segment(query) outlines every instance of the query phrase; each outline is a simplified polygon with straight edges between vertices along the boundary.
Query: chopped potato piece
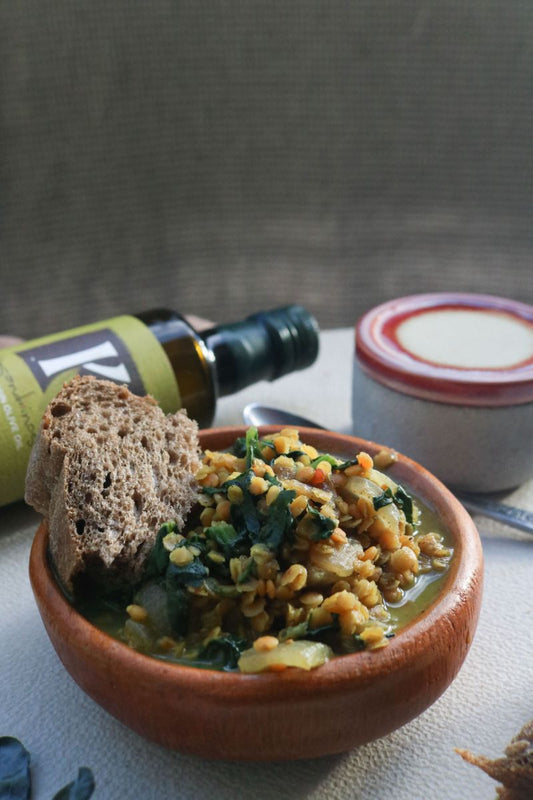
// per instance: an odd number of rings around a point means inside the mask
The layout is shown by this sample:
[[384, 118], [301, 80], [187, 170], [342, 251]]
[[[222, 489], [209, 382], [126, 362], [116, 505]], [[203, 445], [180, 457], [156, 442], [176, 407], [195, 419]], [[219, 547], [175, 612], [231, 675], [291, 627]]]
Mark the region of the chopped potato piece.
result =
[[356, 540], [348, 539], [345, 544], [338, 546], [321, 541], [314, 543], [310, 549], [310, 559], [313, 564], [320, 569], [328, 573], [342, 577], [346, 577], [353, 574], [355, 560], [362, 555], [363, 549], [360, 543]]
[[330, 648], [325, 643], [302, 640], [280, 643], [277, 647], [267, 651], [258, 651], [252, 647], [242, 653], [238, 663], [239, 670], [244, 673], [257, 673], [265, 671], [280, 671], [288, 667], [295, 667], [306, 670], [313, 669], [325, 663], [333, 654]]

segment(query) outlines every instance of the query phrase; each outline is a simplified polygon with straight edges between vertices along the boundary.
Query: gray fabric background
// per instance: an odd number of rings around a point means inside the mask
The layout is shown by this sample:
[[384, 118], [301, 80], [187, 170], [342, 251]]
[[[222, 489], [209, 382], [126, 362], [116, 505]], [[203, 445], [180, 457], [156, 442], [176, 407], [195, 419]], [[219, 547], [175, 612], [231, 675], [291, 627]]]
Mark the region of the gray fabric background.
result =
[[0, 5], [0, 331], [35, 336], [112, 315], [162, 305], [223, 320], [295, 300], [309, 306], [324, 327], [351, 324], [362, 311], [390, 297], [420, 291], [461, 289], [499, 294], [533, 302], [531, 213], [532, 185], [533, 4], [528, 0], [359, 0], [354, 2], [157, 0], [95, 0], [91, 2], [5, 0]]

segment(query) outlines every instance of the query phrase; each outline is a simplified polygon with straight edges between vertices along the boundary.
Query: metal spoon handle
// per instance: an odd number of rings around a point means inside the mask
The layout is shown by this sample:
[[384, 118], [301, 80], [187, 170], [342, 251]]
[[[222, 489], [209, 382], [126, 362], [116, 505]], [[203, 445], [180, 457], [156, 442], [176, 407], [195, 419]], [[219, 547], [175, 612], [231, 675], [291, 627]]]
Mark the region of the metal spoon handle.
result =
[[533, 534], [533, 513], [524, 509], [504, 504], [486, 497], [468, 493], [460, 492], [455, 492], [456, 496], [469, 511], [474, 513], [478, 513], [502, 523], [528, 533]]

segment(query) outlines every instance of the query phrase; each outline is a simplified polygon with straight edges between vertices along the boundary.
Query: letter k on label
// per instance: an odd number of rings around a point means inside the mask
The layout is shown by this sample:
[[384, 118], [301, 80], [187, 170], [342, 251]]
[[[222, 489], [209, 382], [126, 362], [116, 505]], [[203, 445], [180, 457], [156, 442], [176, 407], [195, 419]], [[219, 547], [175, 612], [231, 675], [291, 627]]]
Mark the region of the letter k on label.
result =
[[22, 348], [18, 354], [28, 366], [44, 392], [56, 376], [74, 369], [81, 374], [91, 374], [120, 383], [127, 383], [133, 392], [143, 394], [144, 388], [133, 358], [121, 338], [109, 328], [105, 328], [78, 335], [62, 338], [26, 349]]

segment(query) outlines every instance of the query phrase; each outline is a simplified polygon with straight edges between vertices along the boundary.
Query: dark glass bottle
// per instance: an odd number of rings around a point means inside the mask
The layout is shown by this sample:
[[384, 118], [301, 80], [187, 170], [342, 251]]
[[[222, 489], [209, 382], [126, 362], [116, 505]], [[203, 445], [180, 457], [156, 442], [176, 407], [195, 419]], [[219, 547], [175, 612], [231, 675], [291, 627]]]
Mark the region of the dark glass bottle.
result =
[[286, 307], [253, 314], [239, 322], [219, 325], [198, 333], [181, 314], [163, 308], [136, 315], [149, 329], [161, 344], [172, 366], [181, 395], [181, 403], [202, 428], [212, 423], [217, 397], [230, 395], [260, 380], [274, 380], [288, 373], [310, 366], [318, 355], [319, 331], [315, 319], [300, 305], [291, 305]]
[[266, 312], [254, 314], [237, 323], [217, 326], [199, 333], [179, 314], [166, 310], [146, 312], [135, 316], [122, 316], [26, 342], [0, 351], [0, 506], [22, 497], [28, 460], [46, 405], [75, 374], [86, 374], [124, 384], [137, 395], [151, 394], [166, 412], [174, 412], [181, 406], [204, 428], [213, 421], [217, 397], [230, 394], [259, 380], [271, 380], [311, 364], [318, 354], [318, 327], [312, 316], [300, 306], [294, 305]]

